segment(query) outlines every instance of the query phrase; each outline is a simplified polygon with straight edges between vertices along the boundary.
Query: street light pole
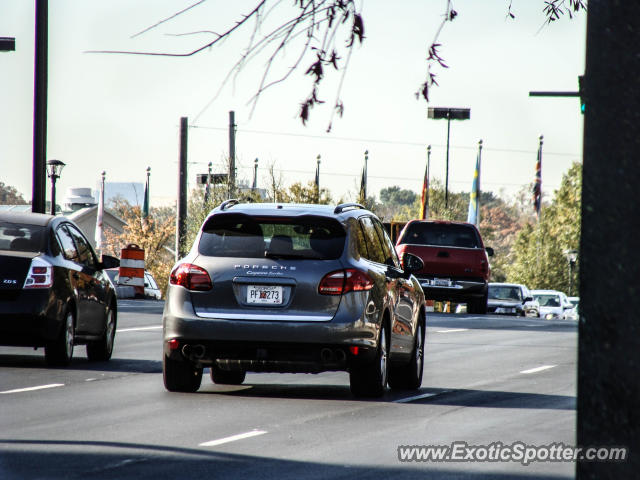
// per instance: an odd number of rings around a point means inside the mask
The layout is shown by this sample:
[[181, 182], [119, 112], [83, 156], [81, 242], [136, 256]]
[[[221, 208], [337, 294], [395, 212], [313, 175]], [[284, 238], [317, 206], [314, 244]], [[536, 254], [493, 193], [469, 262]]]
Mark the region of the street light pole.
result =
[[65, 165], [65, 163], [59, 160], [53, 159], [47, 162], [48, 175], [51, 180], [51, 215], [56, 215], [56, 181], [60, 176], [61, 172]]
[[470, 119], [470, 108], [464, 108], [436, 107], [430, 107], [428, 110], [428, 118], [435, 119], [447, 119], [447, 132], [446, 155], [446, 169], [445, 192], [445, 207], [448, 208], [448, 194], [449, 172], [449, 156], [450, 134], [450, 120], [466, 120]]

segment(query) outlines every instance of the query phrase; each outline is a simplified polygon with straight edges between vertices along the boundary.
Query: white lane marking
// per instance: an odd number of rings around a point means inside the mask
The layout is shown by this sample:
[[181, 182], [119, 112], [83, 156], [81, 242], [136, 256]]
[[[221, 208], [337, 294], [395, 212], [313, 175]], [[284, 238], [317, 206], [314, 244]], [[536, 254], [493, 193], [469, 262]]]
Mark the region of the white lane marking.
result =
[[417, 400], [431, 397], [450, 392], [450, 390], [446, 390], [444, 391], [433, 393], [429, 393], [398, 399], [393, 401], [393, 403], [406, 403]]
[[467, 331], [469, 330], [465, 328], [462, 328], [458, 329], [453, 329], [439, 330], [435, 332], [437, 333], [445, 333], [460, 332]]
[[248, 432], [227, 437], [202, 443], [198, 446], [204, 447], [208, 447], [215, 446], [256, 436], [258, 436], [267, 433], [267, 431], [261, 430], [255, 430]]
[[553, 368], [557, 366], [558, 365], [546, 365], [522, 371], [520, 373], [524, 374], [528, 374], [535, 373]]
[[164, 328], [160, 325], [161, 326], [153, 326], [141, 327], [131, 328], [121, 329], [117, 329], [117, 333], [129, 332], [133, 331], [137, 331], [158, 330]]
[[64, 384], [47, 384], [49, 385], [44, 385], [32, 387], [17, 389], [5, 391], [0, 392], [0, 394], [22, 393], [23, 392], [35, 391], [45, 389], [60, 387], [64, 386]]

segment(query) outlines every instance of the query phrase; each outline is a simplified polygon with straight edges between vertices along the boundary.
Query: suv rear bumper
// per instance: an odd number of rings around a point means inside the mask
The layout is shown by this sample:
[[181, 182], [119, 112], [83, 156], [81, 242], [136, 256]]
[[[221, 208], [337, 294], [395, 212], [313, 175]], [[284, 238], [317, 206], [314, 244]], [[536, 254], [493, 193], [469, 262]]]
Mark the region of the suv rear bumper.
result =
[[[438, 301], [442, 301], [446, 300], [464, 303], [470, 298], [481, 299], [487, 295], [488, 289], [488, 282], [477, 279], [458, 279], [454, 278], [446, 279], [438, 277], [419, 277], [418, 279], [423, 289], [426, 298]], [[443, 283], [443, 285], [435, 285], [435, 283]], [[447, 286], [446, 282], [448, 279], [450, 283]]]

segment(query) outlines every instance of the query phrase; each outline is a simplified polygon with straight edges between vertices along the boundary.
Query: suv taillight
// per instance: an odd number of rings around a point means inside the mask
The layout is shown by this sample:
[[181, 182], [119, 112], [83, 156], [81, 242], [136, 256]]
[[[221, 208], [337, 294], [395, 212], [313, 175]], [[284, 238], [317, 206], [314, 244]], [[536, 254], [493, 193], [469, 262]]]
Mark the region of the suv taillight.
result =
[[372, 279], [366, 273], [356, 269], [347, 269], [332, 272], [324, 276], [319, 285], [318, 292], [325, 295], [340, 295], [352, 291], [361, 291], [370, 290], [374, 284]]
[[27, 289], [50, 288], [53, 284], [53, 266], [48, 262], [38, 257], [32, 259], [29, 271], [25, 280], [23, 288]]
[[187, 263], [178, 265], [171, 273], [170, 278], [170, 283], [174, 285], [179, 285], [189, 290], [202, 291], [206, 291], [212, 289], [212, 283], [208, 273], [205, 269], [196, 265]]

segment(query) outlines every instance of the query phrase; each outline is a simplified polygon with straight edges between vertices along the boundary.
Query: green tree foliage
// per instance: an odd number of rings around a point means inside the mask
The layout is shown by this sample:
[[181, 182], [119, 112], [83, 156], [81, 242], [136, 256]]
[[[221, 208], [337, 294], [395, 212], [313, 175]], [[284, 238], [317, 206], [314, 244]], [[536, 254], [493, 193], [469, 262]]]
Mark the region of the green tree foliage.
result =
[[[575, 162], [563, 177], [560, 188], [555, 192], [552, 203], [542, 208], [540, 221], [533, 224], [526, 223], [516, 238], [513, 250], [513, 262], [507, 267], [507, 278], [511, 281], [525, 284], [531, 288], [541, 289], [546, 288], [567, 291], [569, 284], [569, 274], [568, 261], [564, 252], [568, 250], [579, 250], [581, 215], [582, 164]], [[572, 282], [574, 291], [578, 291], [578, 268], [574, 268]]]
[[392, 187], [383, 188], [380, 192], [380, 201], [386, 204], [401, 205], [412, 205], [418, 197], [416, 193], [410, 190], [406, 189], [402, 189], [398, 186], [390, 186]]
[[0, 204], [5, 205], [26, 205], [28, 202], [24, 199], [22, 195], [15, 187], [7, 185], [0, 181]]

